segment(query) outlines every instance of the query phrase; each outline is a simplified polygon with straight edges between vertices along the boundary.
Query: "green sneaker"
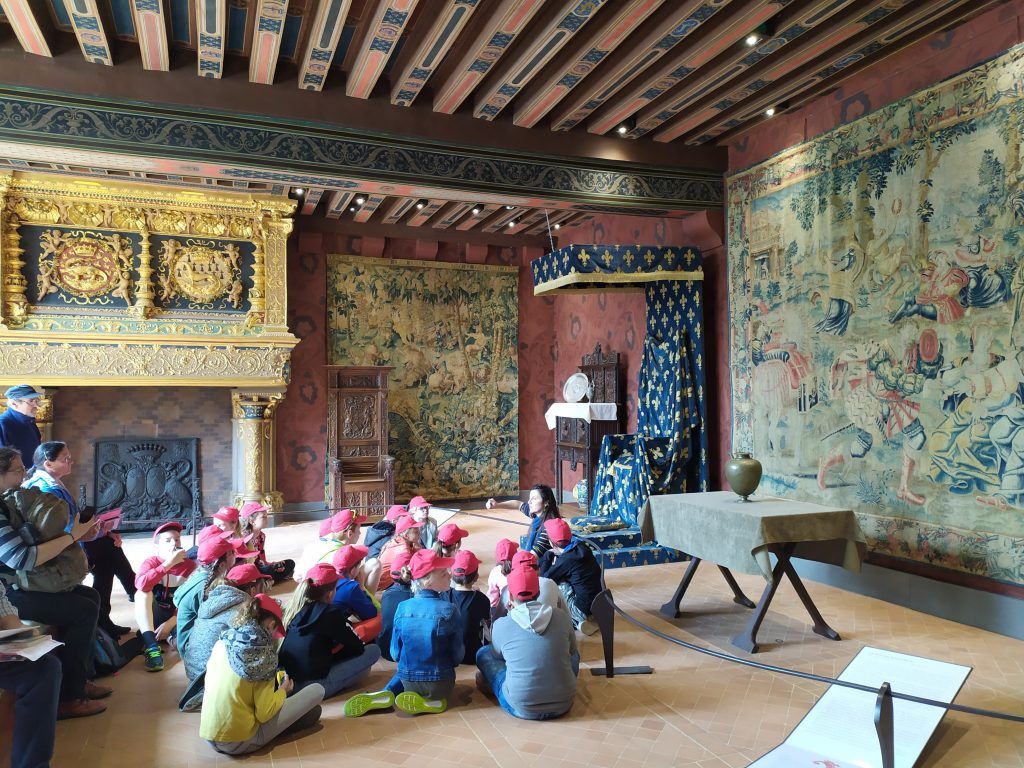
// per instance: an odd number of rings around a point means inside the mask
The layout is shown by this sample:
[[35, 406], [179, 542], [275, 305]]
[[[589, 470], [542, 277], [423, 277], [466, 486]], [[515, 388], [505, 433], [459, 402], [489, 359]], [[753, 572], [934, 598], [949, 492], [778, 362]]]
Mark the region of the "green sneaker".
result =
[[344, 715], [348, 718], [360, 717], [372, 710], [380, 710], [393, 708], [395, 701], [394, 694], [386, 690], [375, 692], [358, 694], [349, 699], [344, 706]]
[[146, 670], [150, 672], [158, 672], [164, 670], [164, 663], [162, 653], [158, 646], [151, 646], [144, 649], [142, 653], [144, 660]]
[[400, 710], [409, 714], [434, 714], [444, 712], [447, 708], [446, 699], [428, 700], [424, 699], [420, 694], [413, 692], [404, 692], [395, 697], [395, 704]]

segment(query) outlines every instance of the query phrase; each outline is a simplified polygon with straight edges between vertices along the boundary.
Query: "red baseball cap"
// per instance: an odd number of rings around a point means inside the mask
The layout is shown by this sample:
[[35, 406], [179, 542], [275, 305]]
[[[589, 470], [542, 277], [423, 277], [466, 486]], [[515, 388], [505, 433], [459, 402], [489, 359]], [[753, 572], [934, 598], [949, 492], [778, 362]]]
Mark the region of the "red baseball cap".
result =
[[213, 518], [230, 523], [237, 523], [239, 519], [239, 511], [237, 508], [229, 506], [221, 506], [213, 516]]
[[337, 582], [339, 578], [339, 574], [335, 567], [328, 563], [317, 563], [308, 570], [306, 574], [306, 578], [313, 582], [316, 586], [325, 586]]
[[250, 550], [247, 543], [251, 537], [239, 538], [229, 539], [229, 542], [235, 552], [236, 558], [241, 559], [248, 559], [257, 557], [260, 553], [254, 550]]
[[417, 507], [427, 507], [431, 506], [429, 502], [422, 496], [419, 495], [412, 498], [409, 502], [407, 506], [410, 509]]
[[173, 521], [160, 524], [152, 535], [152, 541], [156, 543], [158, 536], [165, 531], [176, 531], [179, 533], [182, 531], [184, 526], [180, 523]]
[[206, 538], [199, 543], [197, 557], [198, 562], [204, 564], [211, 564], [215, 562], [233, 549], [233, 544], [227, 532], [218, 531], [221, 535], [219, 536], [212, 534], [207, 535]]
[[495, 549], [495, 559], [500, 562], [507, 560], [511, 560], [513, 556], [519, 549], [519, 544], [508, 539], [502, 539], [497, 542]]
[[451, 568], [455, 562], [453, 558], [445, 558], [440, 556], [433, 549], [420, 549], [412, 557], [410, 561], [410, 570], [414, 579], [419, 579], [428, 575], [436, 569]]
[[388, 521], [394, 522], [399, 519], [399, 518], [408, 514], [408, 510], [406, 506], [402, 505], [392, 505], [388, 510], [385, 517]]
[[265, 594], [261, 593], [256, 595], [254, 599], [258, 602], [260, 608], [274, 615], [278, 621], [278, 625], [272, 635], [278, 639], [284, 638], [286, 633], [283, 624], [283, 614], [280, 604], [273, 598]]
[[536, 599], [539, 594], [539, 578], [537, 572], [530, 568], [521, 568], [510, 571], [507, 578], [507, 585], [510, 596], [518, 602], [524, 602]]
[[332, 565], [340, 572], [346, 572], [362, 561], [366, 556], [368, 552], [368, 548], [360, 545], [347, 545], [340, 548], [334, 555], [332, 559]]
[[335, 533], [340, 532], [348, 528], [354, 524], [362, 524], [368, 521], [365, 516], [358, 516], [352, 509], [343, 509], [335, 514], [331, 519], [331, 531]]
[[463, 575], [477, 573], [481, 562], [473, 552], [468, 550], [461, 550], [455, 555], [452, 570], [455, 575]]
[[197, 541], [200, 543], [212, 536], [222, 537], [230, 532], [224, 531], [216, 525], [211, 524], [200, 530], [197, 537]]
[[330, 517], [320, 522], [318, 529], [318, 536], [321, 538], [327, 537], [331, 533], [332, 519]]
[[567, 522], [561, 518], [553, 518], [544, 522], [544, 527], [549, 539], [553, 544], [558, 545], [571, 540], [572, 536], [571, 530]]
[[444, 546], [451, 546], [468, 536], [469, 532], [452, 523], [448, 523], [440, 527], [437, 538]]
[[396, 525], [396, 534], [400, 534], [412, 528], [422, 528], [423, 523], [415, 521], [412, 517], [407, 515], [400, 518]]
[[532, 551], [528, 550], [520, 550], [513, 555], [511, 562], [512, 568], [516, 569], [524, 567], [536, 567], [538, 563], [538, 559]]
[[404, 567], [409, 566], [412, 557], [414, 553], [403, 547], [395, 556], [390, 565], [390, 571], [392, 575], [399, 574]]
[[269, 512], [270, 508], [263, 504], [254, 501], [250, 501], [244, 503], [239, 511], [241, 518], [248, 518], [260, 512]]
[[252, 563], [246, 563], [245, 564], [237, 565], [230, 569], [225, 577], [236, 586], [241, 586], [253, 583], [266, 577]]

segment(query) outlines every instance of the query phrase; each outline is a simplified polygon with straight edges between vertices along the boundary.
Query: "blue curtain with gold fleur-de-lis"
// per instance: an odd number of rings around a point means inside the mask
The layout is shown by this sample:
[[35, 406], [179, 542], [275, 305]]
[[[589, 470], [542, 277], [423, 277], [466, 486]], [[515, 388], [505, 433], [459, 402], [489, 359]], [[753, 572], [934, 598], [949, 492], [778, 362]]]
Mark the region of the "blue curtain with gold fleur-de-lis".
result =
[[569, 246], [532, 261], [535, 294], [579, 289], [643, 287], [646, 298], [647, 329], [639, 378], [638, 433], [605, 437], [601, 450], [590, 512], [581, 529], [593, 530], [636, 524], [638, 513], [651, 495], [707, 490], [708, 478], [705, 420], [701, 256], [699, 249], [646, 246]]

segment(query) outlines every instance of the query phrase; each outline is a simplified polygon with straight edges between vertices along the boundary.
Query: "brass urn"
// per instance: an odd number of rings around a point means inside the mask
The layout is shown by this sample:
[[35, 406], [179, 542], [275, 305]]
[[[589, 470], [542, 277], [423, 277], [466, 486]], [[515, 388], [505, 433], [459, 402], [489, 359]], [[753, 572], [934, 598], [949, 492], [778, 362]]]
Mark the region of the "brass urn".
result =
[[762, 474], [762, 466], [760, 462], [752, 457], [750, 452], [736, 452], [725, 465], [725, 476], [732, 490], [744, 501], [749, 501], [749, 496], [753, 494], [759, 484]]

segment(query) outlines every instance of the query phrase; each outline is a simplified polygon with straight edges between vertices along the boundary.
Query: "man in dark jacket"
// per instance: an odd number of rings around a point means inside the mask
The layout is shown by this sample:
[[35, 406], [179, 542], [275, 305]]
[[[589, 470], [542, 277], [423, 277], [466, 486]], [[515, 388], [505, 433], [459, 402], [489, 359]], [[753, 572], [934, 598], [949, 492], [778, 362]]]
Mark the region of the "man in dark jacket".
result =
[[575, 628], [590, 636], [599, 629], [590, 616], [591, 606], [595, 597], [601, 590], [601, 567], [587, 545], [572, 535], [568, 523], [560, 518], [553, 518], [543, 524], [553, 547], [541, 559], [539, 569], [540, 576], [550, 579], [557, 584], [565, 599]]
[[42, 394], [29, 385], [22, 384], [8, 388], [4, 394], [8, 404], [6, 410], [0, 414], [0, 446], [14, 447], [20, 452], [25, 468], [31, 468], [33, 464], [33, 454], [41, 442], [41, 434], [35, 422], [35, 416], [40, 406]]

